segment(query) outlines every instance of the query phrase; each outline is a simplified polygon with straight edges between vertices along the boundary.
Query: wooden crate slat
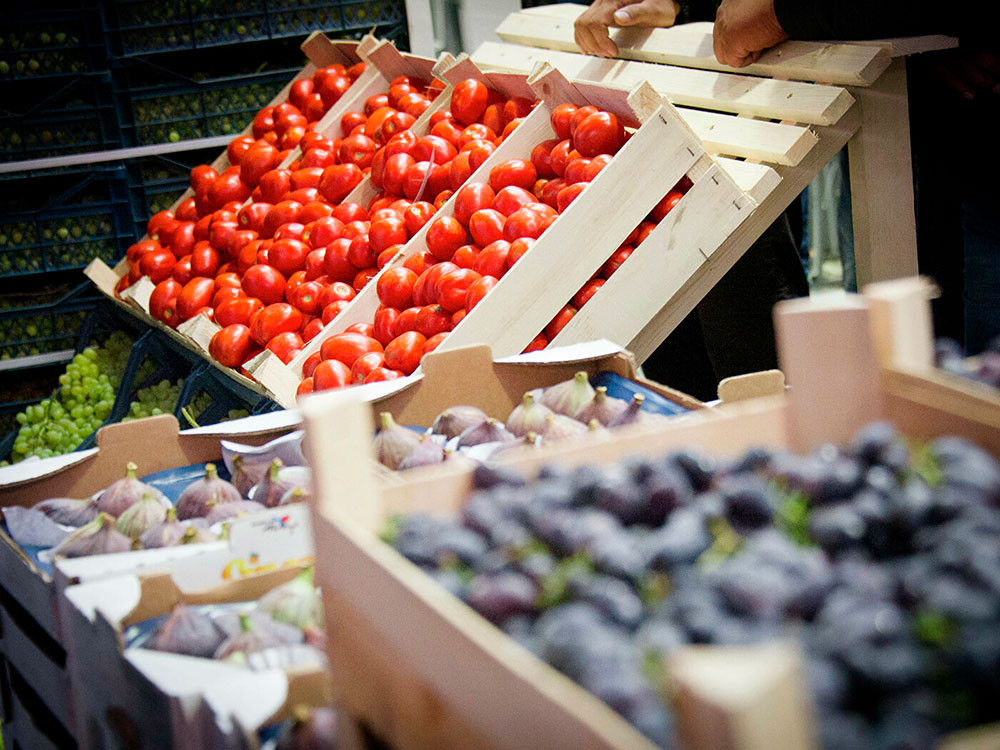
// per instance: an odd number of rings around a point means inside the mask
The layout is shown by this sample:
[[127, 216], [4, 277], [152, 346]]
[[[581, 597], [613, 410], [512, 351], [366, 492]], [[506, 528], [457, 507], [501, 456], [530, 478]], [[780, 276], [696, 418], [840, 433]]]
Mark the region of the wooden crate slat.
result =
[[716, 161], [723, 170], [730, 176], [740, 189], [744, 191], [759, 204], [776, 188], [781, 179], [776, 171], [766, 165], [722, 157], [716, 157]]
[[559, 346], [602, 338], [624, 345], [632, 340], [668, 299], [705, 263], [735, 228], [750, 215], [756, 206], [717, 165], [713, 164], [677, 205], [657, 226], [644, 241], [549, 344]]
[[792, 166], [797, 165], [816, 144], [817, 136], [808, 128], [790, 124], [772, 122], [767, 120], [756, 120], [729, 115], [678, 107], [678, 112], [698, 136], [709, 153], [753, 159], [775, 164]]
[[674, 66], [623, 60], [611, 60], [534, 47], [486, 41], [472, 55], [472, 59], [484, 69], [526, 73], [535, 62], [543, 61], [551, 63], [572, 80], [586, 80], [614, 87], [629, 89], [645, 80], [675, 104], [747, 115], [769, 119], [785, 120], [810, 124], [827, 125], [835, 123], [853, 103], [853, 98], [844, 88], [792, 81], [775, 80]]
[[[611, 37], [617, 44], [621, 58], [689, 67], [772, 77], [846, 85], [866, 86], [875, 81], [892, 59], [880, 46], [787, 41], [764, 53], [757, 63], [738, 69], [720, 64], [714, 56], [712, 40], [712, 23], [687, 24], [670, 28], [645, 28], [611, 29]], [[509, 42], [569, 52], [580, 52], [574, 40], [573, 19], [515, 12], [507, 17], [496, 30], [501, 39]], [[577, 6], [582, 13], [584, 6]]]

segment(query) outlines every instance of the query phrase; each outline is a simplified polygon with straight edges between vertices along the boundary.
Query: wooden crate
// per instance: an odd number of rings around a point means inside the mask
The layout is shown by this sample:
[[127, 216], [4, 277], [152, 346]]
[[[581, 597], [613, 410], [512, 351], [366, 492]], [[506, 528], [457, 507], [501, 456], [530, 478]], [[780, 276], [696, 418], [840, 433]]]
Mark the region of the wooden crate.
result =
[[[510, 158], [528, 158], [534, 145], [553, 136], [549, 114], [559, 103], [592, 104], [616, 114], [623, 123], [639, 128], [611, 162], [471, 313], [451, 332], [439, 348], [444, 350], [487, 341], [499, 357], [521, 352], [680, 178], [686, 175], [695, 184], [675, 208], [633, 253], [636, 263], [665, 264], [668, 273], [682, 279], [708, 261], [716, 248], [754, 211], [757, 203], [716, 165], [673, 107], [644, 83], [629, 92], [586, 83], [572, 84], [550, 65], [543, 65], [523, 83], [515, 76], [485, 78], [504, 94], [514, 85], [529, 86], [541, 102], [469, 179], [469, 183], [486, 181], [492, 167]], [[247, 368], [283, 406], [293, 405], [303, 363], [330, 336], [357, 322], [371, 322], [379, 303], [375, 286], [372, 282], [285, 367], [271, 352], [264, 352]], [[640, 324], [659, 309], [662, 300], [651, 283], [671, 277], [663, 275], [628, 293], [636, 308], [623, 311], [616, 287], [600, 289], [586, 305], [600, 307], [618, 306], [615, 314], [600, 321], [600, 327], [575, 341], [603, 338], [622, 340], [615, 328]], [[426, 250], [427, 223], [386, 268], [394, 267], [411, 255]], [[443, 206], [437, 216], [454, 214], [455, 196]], [[572, 337], [561, 335], [554, 340], [560, 344], [574, 343]]]
[[[455, 513], [471, 488], [471, 471], [447, 469], [379, 492], [364, 463], [371, 424], [367, 408], [345, 391], [306, 398], [302, 406], [312, 465], [317, 466], [315, 520], [318, 577], [322, 585], [330, 639], [328, 649], [339, 699], [385, 738], [399, 748], [481, 748], [562, 747], [647, 748], [652, 746], [608, 707], [512, 641], [432, 581], [424, 572], [377, 539], [376, 533], [389, 515], [420, 509]], [[808, 451], [825, 442], [841, 442], [874, 418], [894, 419], [916, 438], [958, 433], [976, 440], [993, 433], [988, 449], [1000, 456], [1000, 423], [975, 414], [955, 413], [949, 404], [934, 407], [916, 402], [881, 379], [874, 352], [870, 305], [860, 297], [825, 306], [806, 300], [782, 303], [777, 318], [782, 365], [793, 387], [789, 394], [731, 405], [712, 415], [691, 415], [665, 428], [634, 428], [631, 433], [569, 448], [553, 447], [510, 457], [508, 464], [530, 473], [545, 463], [595, 464], [637, 454], [661, 455], [671, 449], [696, 447], [728, 455], [756, 446]], [[814, 746], [795, 652], [785, 649], [736, 652], [703, 648], [682, 650], [667, 666], [679, 698], [674, 705], [689, 748], [749, 750]]]

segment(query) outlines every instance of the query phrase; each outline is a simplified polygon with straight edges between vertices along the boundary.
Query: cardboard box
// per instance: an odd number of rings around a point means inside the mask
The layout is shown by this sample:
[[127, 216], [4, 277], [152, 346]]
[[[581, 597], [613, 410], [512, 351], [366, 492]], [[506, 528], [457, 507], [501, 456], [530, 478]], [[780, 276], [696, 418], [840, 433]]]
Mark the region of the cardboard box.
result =
[[[153, 575], [126, 575], [76, 585], [66, 589], [63, 610], [66, 625], [76, 645], [69, 654], [69, 670], [77, 716], [78, 741], [83, 748], [127, 746], [134, 737], [141, 740], [142, 747], [203, 747], [199, 738], [213, 728], [205, 723], [206, 717], [226, 719], [231, 734], [235, 727], [258, 727], [290, 716], [295, 705], [329, 705], [328, 675], [324, 671], [313, 668], [255, 670], [223, 662], [124, 646], [123, 633], [128, 626], [171, 612], [176, 603], [199, 604], [251, 601], [300, 574], [302, 567], [289, 568], [207, 587], [181, 586], [169, 571]], [[224, 737], [228, 732], [220, 725], [217, 731]]]
[[[560, 747], [651, 748], [649, 743], [607, 706], [511, 640], [374, 535], [389, 515], [419, 510], [456, 511], [470, 490], [470, 471], [459, 469], [427, 475], [380, 490], [365, 468], [364, 436], [370, 429], [368, 410], [344, 392], [306, 400], [302, 406], [311, 463], [328, 468], [316, 474], [315, 524], [318, 577], [323, 588], [331, 668], [338, 676], [335, 695], [393, 745], [402, 748], [486, 748]], [[734, 454], [755, 445], [806, 452], [825, 442], [843, 443], [861, 426], [881, 417], [897, 422], [906, 433], [921, 439], [952, 433], [976, 440], [992, 436], [986, 447], [1000, 456], [1000, 426], [987, 415], [952, 411], [949, 404], [923, 403], [881, 376], [874, 354], [870, 306], [863, 298], [851, 297], [834, 302], [799, 300], [781, 304], [777, 318], [782, 367], [792, 385], [788, 395], [752, 400], [682, 417], [658, 428], [628, 427], [609, 439], [565, 448], [558, 445], [509, 459], [527, 472], [546, 463], [589, 464], [616, 460], [630, 454], [661, 455], [673, 448], [701, 448], [717, 454]], [[783, 704], [766, 715], [798, 721], [753, 722], [753, 743], [747, 739], [746, 709], [741, 717], [733, 703], [739, 693], [767, 702], [772, 693], [787, 698], [794, 690], [771, 691], [757, 668], [721, 672], [734, 681], [742, 674], [748, 682], [728, 690], [707, 690], [705, 682], [719, 686], [719, 656], [701, 660], [682, 650], [683, 670], [668, 666], [682, 695], [680, 723], [696, 738], [707, 736], [694, 730], [715, 724], [714, 742], [689, 745], [698, 748], [802, 747], [808, 740], [807, 717]], [[774, 680], [796, 672], [788, 660]], [[328, 451], [337, 424], [338, 452]]]

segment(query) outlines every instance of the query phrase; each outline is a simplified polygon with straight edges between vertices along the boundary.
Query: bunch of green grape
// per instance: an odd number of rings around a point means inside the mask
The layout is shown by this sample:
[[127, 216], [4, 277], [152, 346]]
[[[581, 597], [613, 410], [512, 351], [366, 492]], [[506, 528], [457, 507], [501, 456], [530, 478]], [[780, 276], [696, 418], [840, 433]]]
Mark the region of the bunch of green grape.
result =
[[48, 457], [71, 452], [110, 416], [115, 398], [115, 393], [123, 374], [133, 342], [125, 333], [115, 331], [102, 346], [91, 346], [76, 355], [59, 378], [60, 388], [51, 396], [38, 404], [30, 406], [16, 416], [20, 426], [11, 455], [11, 462], [15, 463], [29, 456]]
[[178, 379], [175, 384], [165, 379], [158, 383], [139, 390], [130, 405], [128, 415], [121, 420], [124, 422], [164, 414], [173, 414], [184, 381]]

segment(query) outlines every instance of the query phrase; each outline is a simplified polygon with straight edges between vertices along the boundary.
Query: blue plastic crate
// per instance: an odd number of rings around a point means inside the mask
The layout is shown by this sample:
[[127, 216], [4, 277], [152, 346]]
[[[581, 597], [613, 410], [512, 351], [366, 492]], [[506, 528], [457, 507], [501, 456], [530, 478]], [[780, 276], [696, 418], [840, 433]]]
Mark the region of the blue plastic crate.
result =
[[127, 178], [124, 167], [94, 165], [85, 173], [56, 174], [28, 179], [0, 181], [0, 277], [46, 273], [58, 270], [84, 268], [93, 258], [98, 257], [112, 264], [122, 257], [129, 244], [135, 240], [129, 211]]
[[6, 82], [2, 84], [4, 95], [0, 102], [0, 162], [36, 159], [112, 149], [121, 145], [109, 74], [104, 73], [74, 80]]
[[0, 28], [0, 80], [67, 78], [107, 70], [107, 49], [103, 38], [102, 25], [98, 4], [81, 0], [47, 0], [43, 3], [6, 2], [3, 8], [3, 24]]
[[0, 360], [5, 360], [65, 350], [79, 350], [85, 343], [82, 339], [87, 317], [100, 301], [88, 283], [54, 303], [0, 310]]
[[190, 170], [200, 164], [211, 164], [218, 155], [218, 149], [202, 149], [194, 151], [155, 156], [129, 161], [127, 165], [131, 219], [134, 235], [139, 238], [144, 234], [149, 218], [159, 211], [170, 208], [190, 185]]
[[166, 0], [116, 0], [106, 16], [113, 27], [112, 50], [115, 55], [132, 56], [186, 49], [196, 49], [254, 41], [304, 37], [315, 29], [334, 35], [359, 37], [374, 28], [378, 36], [406, 34], [405, 0], [328, 0], [324, 3], [313, 0], [192, 0], [177, 2]]

